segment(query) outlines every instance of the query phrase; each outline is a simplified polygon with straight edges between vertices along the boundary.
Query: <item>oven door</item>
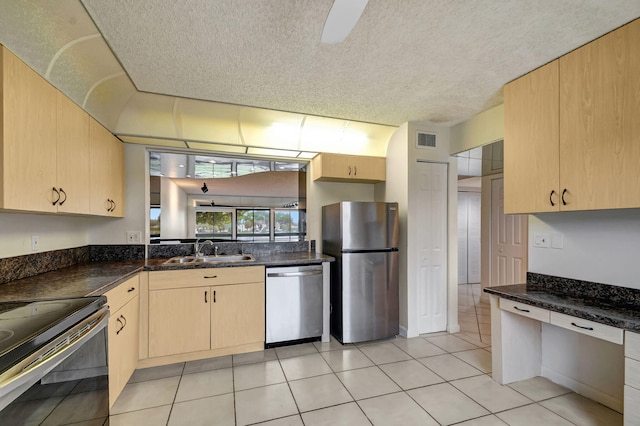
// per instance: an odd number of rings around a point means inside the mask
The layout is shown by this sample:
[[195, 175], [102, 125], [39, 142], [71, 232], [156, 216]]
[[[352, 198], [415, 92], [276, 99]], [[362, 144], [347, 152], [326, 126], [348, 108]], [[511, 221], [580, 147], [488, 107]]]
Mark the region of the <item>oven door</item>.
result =
[[108, 384], [106, 350], [106, 330], [109, 312], [105, 306], [55, 338], [5, 372], [0, 377], [0, 424], [40, 424], [46, 420], [47, 424], [65, 424], [108, 417]]

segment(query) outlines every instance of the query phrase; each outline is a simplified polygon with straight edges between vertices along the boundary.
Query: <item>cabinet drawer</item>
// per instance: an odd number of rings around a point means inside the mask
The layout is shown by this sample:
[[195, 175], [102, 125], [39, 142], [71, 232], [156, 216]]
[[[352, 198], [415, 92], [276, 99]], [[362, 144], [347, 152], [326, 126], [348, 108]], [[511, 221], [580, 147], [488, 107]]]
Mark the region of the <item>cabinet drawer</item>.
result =
[[625, 384], [634, 387], [640, 391], [640, 361], [637, 361], [630, 358], [625, 358]]
[[189, 287], [212, 286], [227, 284], [234, 284], [256, 282], [264, 282], [265, 277], [264, 272], [264, 266], [252, 266], [248, 267], [232, 267], [206, 268], [182, 270], [160, 271], [152, 271], [149, 275], [149, 290], [155, 290]]
[[640, 360], [640, 334], [628, 331], [625, 331], [625, 356], [633, 359]]
[[594, 322], [555, 312], [551, 312], [550, 320], [551, 324], [558, 326], [617, 344], [623, 344], [623, 330], [618, 328]]
[[550, 322], [550, 312], [544, 309], [506, 299], [500, 298], [500, 309], [534, 319], [539, 321], [546, 322]]
[[624, 426], [629, 426], [640, 425], [640, 390], [624, 385]]
[[105, 293], [111, 314], [117, 311], [129, 301], [139, 294], [139, 275], [131, 278]]

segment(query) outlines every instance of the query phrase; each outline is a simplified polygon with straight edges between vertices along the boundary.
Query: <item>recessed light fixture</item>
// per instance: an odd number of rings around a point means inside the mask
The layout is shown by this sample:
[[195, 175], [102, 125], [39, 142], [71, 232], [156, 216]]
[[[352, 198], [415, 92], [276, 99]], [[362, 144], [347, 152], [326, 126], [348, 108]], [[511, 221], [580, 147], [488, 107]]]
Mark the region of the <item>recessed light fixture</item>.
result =
[[185, 166], [182, 164], [179, 165], [180, 168], [184, 168]]

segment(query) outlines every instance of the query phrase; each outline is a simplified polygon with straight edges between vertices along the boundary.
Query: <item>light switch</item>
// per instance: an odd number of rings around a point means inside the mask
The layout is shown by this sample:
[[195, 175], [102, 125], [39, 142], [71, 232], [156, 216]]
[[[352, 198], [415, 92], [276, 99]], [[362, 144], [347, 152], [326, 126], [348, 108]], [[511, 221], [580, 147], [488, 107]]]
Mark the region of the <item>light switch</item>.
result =
[[551, 237], [551, 247], [555, 249], [562, 249], [563, 247], [564, 239], [564, 235], [560, 233], [553, 233]]

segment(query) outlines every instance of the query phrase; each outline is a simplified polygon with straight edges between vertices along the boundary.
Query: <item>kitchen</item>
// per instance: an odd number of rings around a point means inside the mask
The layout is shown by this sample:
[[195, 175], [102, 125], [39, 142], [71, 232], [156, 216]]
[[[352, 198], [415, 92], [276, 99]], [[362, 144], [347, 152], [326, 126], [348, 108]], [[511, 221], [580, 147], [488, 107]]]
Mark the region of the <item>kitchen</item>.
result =
[[[636, 228], [637, 220], [633, 210], [576, 213], [564, 213], [560, 215], [537, 215], [531, 217], [530, 233], [563, 232], [566, 244], [563, 250], [530, 249], [529, 271], [619, 285], [634, 287], [632, 255], [637, 248]], [[3, 236], [0, 249], [3, 258], [32, 253], [31, 246], [31, 235], [39, 236], [39, 251], [44, 251], [95, 244], [124, 244], [126, 231], [147, 229], [145, 219], [147, 207], [145, 197], [148, 192], [145, 187], [147, 176], [141, 165], [147, 162], [145, 149], [141, 145], [125, 144], [126, 192], [124, 219], [104, 219], [100, 218], [32, 215], [16, 213], [2, 213], [0, 228]], [[499, 106], [468, 121], [452, 126], [410, 123], [406, 129], [406, 134], [413, 134], [417, 129], [445, 135], [444, 151], [431, 160], [440, 161], [449, 155], [469, 147], [500, 139], [502, 135], [502, 123], [495, 120], [475, 131], [475, 137], [466, 137], [477, 121], [501, 115]], [[308, 218], [310, 239], [320, 240], [319, 217], [320, 206], [342, 199], [374, 200], [381, 188], [373, 185], [352, 183], [346, 184], [320, 183], [309, 183], [309, 199], [316, 204], [309, 207]], [[450, 331], [455, 331], [455, 287], [453, 293], [449, 293], [450, 315], [448, 325]], [[414, 307], [407, 302], [403, 315], [404, 323], [410, 330]], [[603, 30], [604, 33], [627, 21], [631, 15], [627, 14], [624, 20]], [[412, 297], [414, 290], [408, 289], [404, 297]], [[482, 135], [482, 131], [489, 131], [488, 135]]]

